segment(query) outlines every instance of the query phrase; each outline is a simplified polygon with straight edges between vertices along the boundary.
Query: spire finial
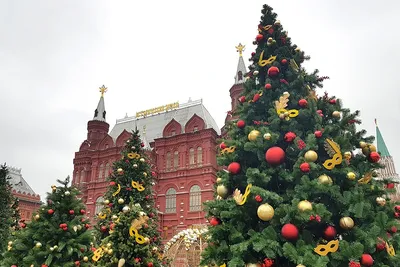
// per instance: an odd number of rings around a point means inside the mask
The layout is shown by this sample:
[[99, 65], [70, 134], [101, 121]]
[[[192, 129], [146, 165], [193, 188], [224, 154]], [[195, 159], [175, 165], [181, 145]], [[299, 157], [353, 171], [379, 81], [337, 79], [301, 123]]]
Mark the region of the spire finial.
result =
[[245, 45], [242, 45], [240, 42], [239, 45], [235, 47], [237, 50], [238, 53], [239, 51], [239, 56], [242, 57], [242, 53], [245, 49]]
[[103, 97], [104, 93], [107, 92], [108, 88], [103, 85], [101, 85], [103, 86], [99, 88], [99, 90], [101, 93], [101, 97]]
[[377, 126], [377, 119], [375, 117], [374, 121], [376, 126]]

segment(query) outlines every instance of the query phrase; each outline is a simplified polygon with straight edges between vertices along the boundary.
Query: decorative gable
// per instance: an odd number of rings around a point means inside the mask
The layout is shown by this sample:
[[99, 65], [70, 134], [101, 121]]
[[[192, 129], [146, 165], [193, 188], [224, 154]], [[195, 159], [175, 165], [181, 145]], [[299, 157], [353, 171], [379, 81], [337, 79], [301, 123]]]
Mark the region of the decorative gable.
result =
[[164, 128], [163, 133], [163, 137], [168, 137], [180, 134], [182, 133], [182, 128], [181, 124], [179, 124], [176, 120], [172, 119]]
[[126, 141], [132, 136], [132, 134], [128, 132], [128, 131], [124, 129], [122, 133], [117, 137], [116, 142], [116, 146], [119, 147], [124, 146]]
[[205, 127], [205, 123], [203, 119], [196, 114], [195, 113], [187, 123], [186, 122], [185, 128], [185, 132], [187, 133], [199, 131], [204, 129]]

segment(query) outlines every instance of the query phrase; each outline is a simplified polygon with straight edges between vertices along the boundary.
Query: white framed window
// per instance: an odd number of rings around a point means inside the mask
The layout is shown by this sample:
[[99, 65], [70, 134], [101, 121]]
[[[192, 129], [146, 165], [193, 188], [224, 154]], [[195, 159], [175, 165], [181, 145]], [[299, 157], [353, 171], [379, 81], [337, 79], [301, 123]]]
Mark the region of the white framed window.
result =
[[85, 175], [85, 171], [86, 170], [82, 169], [80, 174], [80, 178], [79, 182], [81, 183], [85, 182], [85, 177], [86, 179]]
[[104, 205], [104, 197], [100, 196], [102, 197], [98, 197], [96, 200], [95, 214], [98, 214], [102, 209]]
[[190, 165], [194, 165], [195, 164], [195, 160], [194, 155], [195, 157], [194, 148], [190, 148], [189, 151], [189, 163]]
[[99, 172], [98, 181], [102, 181], [104, 177], [103, 174], [104, 176], [104, 164], [102, 163], [99, 168]]
[[173, 164], [174, 168], [177, 168], [179, 165], [179, 153], [180, 152], [176, 151], [174, 153], [174, 160]]
[[200, 211], [201, 209], [201, 190], [200, 186], [196, 185], [193, 185], [190, 189], [190, 201], [189, 210], [192, 211]]
[[203, 154], [202, 147], [198, 147], [197, 150], [197, 164], [201, 165], [203, 161]]
[[173, 188], [169, 188], [166, 193], [166, 205], [165, 212], [168, 213], [175, 213], [176, 211], [176, 190]]
[[167, 152], [166, 157], [166, 168], [168, 171], [171, 167], [171, 152]]

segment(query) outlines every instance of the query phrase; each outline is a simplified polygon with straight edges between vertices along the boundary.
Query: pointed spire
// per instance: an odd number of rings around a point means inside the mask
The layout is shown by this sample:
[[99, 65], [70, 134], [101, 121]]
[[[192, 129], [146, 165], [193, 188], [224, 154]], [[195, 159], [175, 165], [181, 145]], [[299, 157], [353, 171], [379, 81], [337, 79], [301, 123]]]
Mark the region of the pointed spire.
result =
[[381, 155], [383, 157], [389, 157], [390, 155], [390, 154], [387, 147], [385, 143], [382, 135], [377, 124], [377, 120], [375, 119], [376, 130], [377, 146], [378, 151]]
[[97, 107], [95, 111], [93, 120], [102, 121], [106, 122], [106, 113], [104, 101], [104, 93], [107, 92], [107, 87], [103, 86], [99, 88], [100, 93], [101, 91], [101, 96]]
[[235, 85], [237, 84], [241, 84], [245, 82], [245, 78], [244, 75], [245, 75], [247, 71], [246, 68], [243, 58], [243, 51], [245, 50], [245, 46], [240, 43], [238, 44], [240, 45], [236, 46], [237, 52], [239, 52], [239, 60], [235, 78]]

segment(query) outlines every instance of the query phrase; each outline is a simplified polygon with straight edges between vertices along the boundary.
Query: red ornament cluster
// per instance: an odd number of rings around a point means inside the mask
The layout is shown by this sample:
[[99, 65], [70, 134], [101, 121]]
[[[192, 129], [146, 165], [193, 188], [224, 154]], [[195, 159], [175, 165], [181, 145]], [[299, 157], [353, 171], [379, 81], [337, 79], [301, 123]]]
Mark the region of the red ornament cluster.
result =
[[65, 231], [69, 230], [68, 229], [68, 225], [65, 223], [63, 223], [58, 226]]
[[296, 134], [292, 132], [287, 132], [284, 137], [284, 140], [287, 142], [294, 142], [292, 141], [296, 138]]

